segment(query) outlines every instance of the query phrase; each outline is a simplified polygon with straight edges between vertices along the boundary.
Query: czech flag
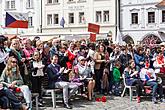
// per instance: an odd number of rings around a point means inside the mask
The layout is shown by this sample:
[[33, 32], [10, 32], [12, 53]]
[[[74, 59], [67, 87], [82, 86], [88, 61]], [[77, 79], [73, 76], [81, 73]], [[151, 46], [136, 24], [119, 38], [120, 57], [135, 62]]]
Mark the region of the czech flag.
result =
[[28, 14], [27, 13], [23, 13], [11, 12], [6, 12], [5, 26], [8, 28], [28, 28]]

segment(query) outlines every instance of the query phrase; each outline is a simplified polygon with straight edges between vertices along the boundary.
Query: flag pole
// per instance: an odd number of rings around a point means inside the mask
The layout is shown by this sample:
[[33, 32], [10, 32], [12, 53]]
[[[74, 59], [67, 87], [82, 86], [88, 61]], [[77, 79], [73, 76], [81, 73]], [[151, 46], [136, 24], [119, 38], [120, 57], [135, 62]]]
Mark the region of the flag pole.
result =
[[16, 33], [18, 37], [18, 27], [17, 29], [17, 33]]

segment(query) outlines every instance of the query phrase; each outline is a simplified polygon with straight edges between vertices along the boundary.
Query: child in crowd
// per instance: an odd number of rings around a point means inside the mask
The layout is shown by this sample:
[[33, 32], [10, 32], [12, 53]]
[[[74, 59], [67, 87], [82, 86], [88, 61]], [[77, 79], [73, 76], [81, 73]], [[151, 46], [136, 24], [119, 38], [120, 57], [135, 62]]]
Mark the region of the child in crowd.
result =
[[115, 66], [113, 70], [113, 83], [115, 88], [114, 89], [114, 94], [117, 96], [121, 95], [120, 94], [119, 88], [121, 79], [121, 74], [119, 69], [121, 66], [120, 62], [118, 61], [116, 61]]

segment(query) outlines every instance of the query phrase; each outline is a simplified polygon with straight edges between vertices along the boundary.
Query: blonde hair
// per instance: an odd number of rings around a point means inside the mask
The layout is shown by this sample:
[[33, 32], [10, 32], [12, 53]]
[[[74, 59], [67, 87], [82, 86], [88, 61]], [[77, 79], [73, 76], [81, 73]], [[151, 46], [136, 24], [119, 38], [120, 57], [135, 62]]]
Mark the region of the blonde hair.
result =
[[39, 39], [36, 43], [36, 47], [38, 47], [42, 44], [44, 43], [40, 40]]
[[[12, 68], [11, 63], [12, 63], [12, 59], [16, 59], [12, 56], [10, 57], [9, 58], [7, 62], [7, 64], [4, 70], [6, 74], [6, 76], [12, 77], [13, 76], [12, 72]], [[19, 76], [20, 73], [18, 65], [16, 65], [16, 76]]]
[[12, 39], [10, 47], [11, 49], [15, 49], [13, 46], [14, 41], [15, 42], [18, 43], [19, 46], [18, 49], [20, 48], [20, 43], [19, 39]]

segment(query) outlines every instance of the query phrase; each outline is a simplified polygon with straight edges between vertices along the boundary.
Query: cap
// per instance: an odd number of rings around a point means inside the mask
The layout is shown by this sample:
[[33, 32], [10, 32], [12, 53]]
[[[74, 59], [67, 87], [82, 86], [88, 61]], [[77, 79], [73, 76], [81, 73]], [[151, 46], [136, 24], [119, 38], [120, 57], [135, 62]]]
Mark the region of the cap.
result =
[[78, 61], [84, 60], [86, 59], [82, 56], [79, 56], [78, 59]]

